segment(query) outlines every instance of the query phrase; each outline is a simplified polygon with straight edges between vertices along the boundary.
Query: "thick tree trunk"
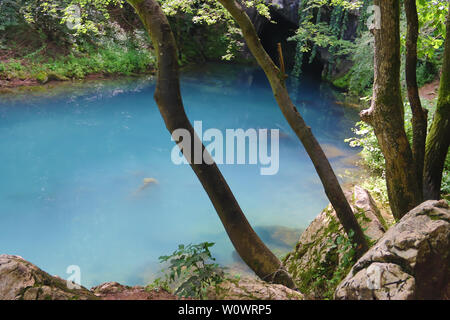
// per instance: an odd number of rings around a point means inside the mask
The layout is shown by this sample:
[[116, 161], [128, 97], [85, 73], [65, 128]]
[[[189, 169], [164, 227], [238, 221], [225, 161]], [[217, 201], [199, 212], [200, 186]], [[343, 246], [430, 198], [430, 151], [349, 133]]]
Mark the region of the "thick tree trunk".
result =
[[399, 0], [374, 0], [374, 5], [380, 6], [381, 16], [380, 29], [374, 29], [375, 43], [375, 58], [374, 63], [375, 75], [372, 104], [370, 108], [361, 112], [362, 120], [372, 125], [385, 158], [387, 187], [390, 204], [394, 216], [397, 221], [411, 209], [415, 207], [420, 201], [421, 195], [412, 153], [404, 128], [404, 112], [401, 94], [400, 83], [400, 10]]
[[450, 7], [447, 19], [445, 46], [440, 85], [437, 107], [430, 130], [427, 137], [424, 174], [424, 195], [425, 199], [439, 199], [442, 179], [442, 173], [450, 142]]
[[252, 23], [240, 4], [233, 0], [218, 0], [233, 17], [239, 25], [243, 33], [246, 42], [250, 50], [265, 73], [271, 85], [274, 96], [282, 112], [289, 124], [303, 144], [312, 161], [321, 180], [328, 198], [333, 206], [342, 225], [348, 235], [352, 230], [354, 234], [353, 240], [358, 244], [358, 257], [368, 249], [367, 241], [340, 186], [336, 176], [321, 147], [312, 133], [311, 128], [307, 126], [303, 119], [292, 102], [286, 89], [284, 80], [285, 76], [275, 65], [263, 47]]
[[236, 250], [249, 267], [262, 279], [271, 282], [282, 284], [294, 289], [295, 284], [287, 272], [283, 269], [280, 261], [265, 245], [253, 230], [242, 211], [223, 176], [200, 141], [186, 115], [181, 96], [179, 82], [179, 70], [176, 44], [168, 21], [156, 0], [127, 0], [136, 10], [150, 36], [155, 47], [158, 63], [157, 85], [154, 96], [167, 128], [172, 133], [177, 129], [187, 129], [191, 135], [191, 146], [195, 146], [194, 141], [200, 144], [206, 155], [208, 164], [202, 160], [202, 164], [194, 164], [191, 152], [184, 150], [184, 155], [202, 184], [214, 206], [224, 226], [226, 231]]
[[[417, 69], [417, 43], [419, 31], [419, 24], [416, 4], [416, 0], [405, 0], [405, 9], [407, 20], [406, 58], [406, 64], [405, 68], [406, 72], [406, 78], [408, 97], [412, 113], [413, 144], [412, 148], [414, 163], [416, 170], [417, 178], [419, 185], [419, 190], [422, 190], [423, 173], [425, 153], [425, 147], [427, 131], [427, 110], [422, 107], [417, 82], [416, 67]], [[417, 200], [422, 203], [422, 198]]]

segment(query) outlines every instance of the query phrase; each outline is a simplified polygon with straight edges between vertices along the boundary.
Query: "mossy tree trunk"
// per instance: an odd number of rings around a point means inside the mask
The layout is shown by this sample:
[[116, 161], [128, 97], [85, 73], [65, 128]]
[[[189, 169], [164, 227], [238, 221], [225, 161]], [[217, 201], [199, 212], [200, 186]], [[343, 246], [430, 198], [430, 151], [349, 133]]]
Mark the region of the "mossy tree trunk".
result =
[[[416, 4], [416, 0], [404, 0], [405, 9], [407, 20], [406, 58], [406, 63], [405, 67], [406, 75], [406, 80], [408, 96], [412, 113], [413, 144], [412, 148], [414, 163], [416, 170], [417, 180], [419, 184], [419, 190], [422, 190], [422, 186], [425, 151], [425, 147], [427, 131], [427, 110], [422, 107], [418, 89], [416, 69], [417, 65], [417, 44], [419, 32], [419, 24]], [[422, 203], [422, 198], [417, 200]]]
[[[179, 67], [177, 57], [177, 49], [174, 37], [167, 19], [156, 0], [126, 0], [132, 5], [142, 21], [151, 38], [156, 51], [158, 61], [157, 82], [154, 97], [167, 128], [171, 134], [178, 129], [184, 129], [190, 132], [191, 138], [191, 147], [198, 143], [202, 146], [207, 162], [202, 159], [201, 164], [195, 164], [191, 153], [184, 150], [184, 155], [203, 186], [214, 206], [224, 226], [226, 231], [236, 250], [249, 267], [262, 279], [271, 282], [282, 284], [294, 289], [295, 285], [290, 275], [282, 267], [279, 260], [264, 244], [251, 227], [220, 171], [196, 134], [186, 115], [181, 97], [179, 81]], [[181, 143], [180, 138], [176, 143]]]
[[439, 199], [441, 186], [443, 169], [449, 146], [450, 140], [450, 38], [450, 9], [447, 17], [446, 30], [446, 38], [444, 48], [444, 54], [438, 100], [436, 110], [430, 130], [427, 137], [426, 144], [424, 175], [424, 195], [425, 199]]
[[319, 143], [292, 102], [285, 86], [285, 75], [276, 66], [263, 47], [252, 23], [240, 4], [234, 0], [218, 0], [232, 16], [240, 27], [248, 47], [269, 80], [275, 98], [284, 116], [302, 143], [311, 159], [324, 187], [327, 196], [334, 208], [339, 220], [348, 235], [352, 230], [354, 234], [353, 239], [358, 245], [357, 255], [360, 256], [368, 249], [367, 241], [361, 228], [357, 221], [349, 204], [342, 190], [335, 174]]
[[401, 94], [400, 81], [400, 0], [374, 0], [374, 5], [379, 6], [381, 13], [381, 20], [380, 29], [372, 29], [375, 39], [374, 80], [372, 104], [370, 108], [361, 112], [362, 120], [372, 125], [385, 158], [387, 187], [390, 205], [395, 219], [398, 220], [421, 201], [421, 193], [414, 164], [412, 151], [408, 141], [404, 127], [404, 112]]

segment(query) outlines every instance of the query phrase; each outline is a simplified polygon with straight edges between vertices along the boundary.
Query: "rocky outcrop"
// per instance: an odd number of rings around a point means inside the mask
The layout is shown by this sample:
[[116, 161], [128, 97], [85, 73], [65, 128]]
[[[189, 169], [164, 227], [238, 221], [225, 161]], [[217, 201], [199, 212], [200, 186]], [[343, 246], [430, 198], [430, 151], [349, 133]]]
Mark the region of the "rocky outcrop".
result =
[[304, 296], [298, 292], [278, 284], [270, 284], [255, 278], [246, 277], [241, 279], [233, 279], [227, 280], [216, 286], [209, 288], [207, 295], [208, 300], [303, 300]]
[[[344, 235], [343, 227], [339, 222], [331, 204], [319, 214], [302, 234], [294, 250], [285, 257], [283, 264], [293, 277], [300, 291], [315, 299], [332, 296], [334, 289], [338, 283], [332, 284], [333, 281], [341, 280], [348, 272], [352, 264], [350, 243]], [[347, 191], [346, 195], [362, 228], [371, 241], [375, 242], [383, 236], [387, 227], [374, 201], [368, 191], [356, 185], [351, 191]]]
[[67, 281], [60, 278], [51, 276], [31, 263], [18, 256], [4, 254], [0, 256], [0, 300], [7, 300], [79, 300], [96, 299], [95, 295], [85, 288], [73, 289], [69, 288]]
[[409, 212], [393, 227], [355, 264], [347, 276], [340, 284], [335, 293], [335, 299], [378, 299], [389, 300], [426, 299], [450, 299], [450, 210], [446, 200], [440, 201], [427, 201]]
[[107, 282], [95, 287], [91, 288], [91, 291], [98, 297], [103, 300], [178, 300], [179, 298], [175, 295], [171, 294], [163, 289], [154, 289], [150, 290], [144, 287], [140, 286], [130, 286], [122, 285], [116, 282]]
[[[83, 287], [76, 289], [69, 288], [66, 280], [50, 275], [31, 263], [18, 256], [8, 255], [0, 255], [0, 300], [116, 300], [173, 300], [184, 299], [172, 294], [161, 288], [153, 288], [138, 286], [128, 286], [115, 282], [104, 283], [89, 290]], [[303, 300], [303, 295], [282, 285], [269, 284], [255, 278], [248, 277], [240, 279], [227, 280], [208, 291], [208, 299], [223, 299], [228, 300], [232, 299], [245, 300]]]
[[0, 257], [0, 300], [103, 300], [175, 300], [180, 298], [160, 288], [154, 288], [150, 289], [140, 286], [127, 286], [114, 282], [104, 283], [89, 290], [83, 287], [75, 288], [70, 288], [67, 281], [56, 276], [52, 276], [38, 268], [38, 267], [19, 256], [2, 254]]

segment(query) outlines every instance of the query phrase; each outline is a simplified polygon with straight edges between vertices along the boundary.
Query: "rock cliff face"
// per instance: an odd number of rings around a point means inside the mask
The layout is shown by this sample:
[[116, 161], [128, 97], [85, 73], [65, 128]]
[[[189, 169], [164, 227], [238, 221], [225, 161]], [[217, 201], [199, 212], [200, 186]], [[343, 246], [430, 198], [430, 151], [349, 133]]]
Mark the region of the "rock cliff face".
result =
[[[349, 271], [345, 269], [351, 267], [351, 261], [343, 261], [349, 258], [346, 254], [348, 243], [342, 235], [344, 234], [343, 228], [337, 219], [336, 214], [330, 204], [326, 209], [319, 214], [303, 233], [294, 250], [285, 257], [284, 261], [284, 265], [293, 277], [301, 292], [305, 293], [310, 298], [317, 299], [328, 297], [333, 292], [335, 287], [338, 283], [333, 286], [331, 282], [339, 280]], [[367, 191], [359, 186], [355, 186], [352, 191], [346, 191], [347, 198], [351, 204], [354, 212], [366, 235], [374, 242], [381, 238], [384, 234], [386, 229], [385, 223], [373, 199]], [[345, 272], [342, 276], [338, 275]]]
[[[272, 22], [269, 21], [264, 17], [258, 14], [255, 8], [247, 8], [246, 11], [252, 21], [264, 47], [273, 60], [278, 62], [277, 43], [281, 43], [283, 48], [283, 53], [287, 69], [291, 69], [295, 64], [296, 41], [287, 41], [288, 38], [294, 35], [298, 27], [299, 15], [298, 11], [300, 0], [264, 0], [269, 5]], [[348, 71], [351, 66], [351, 61], [342, 61], [342, 63], [336, 63], [332, 58], [328, 48], [322, 48], [318, 50], [318, 54], [312, 63], [303, 63], [304, 72], [310, 77], [319, 80], [324, 67], [330, 63], [331, 67], [326, 69], [331, 71], [330, 77], [335, 78], [343, 75]], [[344, 40], [351, 40], [355, 39], [359, 21], [359, 11], [349, 12], [343, 36]], [[331, 9], [322, 6], [322, 22], [330, 21]], [[305, 55], [304, 61], [309, 61], [309, 56]], [[245, 56], [249, 57], [250, 53], [246, 52]]]
[[409, 212], [393, 227], [355, 264], [347, 276], [340, 284], [335, 293], [335, 299], [371, 299], [394, 300], [421, 299], [450, 299], [450, 210], [448, 204], [443, 200], [441, 201], [427, 201]]

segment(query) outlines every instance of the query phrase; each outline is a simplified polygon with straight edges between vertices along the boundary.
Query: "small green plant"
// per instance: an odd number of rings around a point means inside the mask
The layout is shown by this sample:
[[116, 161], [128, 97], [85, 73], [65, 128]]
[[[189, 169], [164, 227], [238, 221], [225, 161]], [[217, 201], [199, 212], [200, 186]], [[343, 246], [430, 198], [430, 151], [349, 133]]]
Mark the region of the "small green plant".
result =
[[187, 245], [179, 245], [177, 250], [168, 256], [164, 256], [158, 257], [161, 263], [169, 263], [166, 273], [164, 283], [169, 286], [176, 285], [175, 294], [182, 297], [190, 297], [202, 299], [206, 298], [206, 293], [208, 288], [220, 284], [224, 278], [224, 268], [215, 263], [211, 262], [216, 260], [211, 255], [210, 249], [215, 243], [204, 242], [196, 245], [191, 244]]
[[326, 294], [326, 297], [332, 299], [333, 295], [336, 288], [343, 279], [348, 273], [355, 262], [355, 252], [356, 244], [352, 240], [354, 233], [352, 229], [348, 237], [341, 235], [337, 237], [335, 242], [330, 242], [331, 249], [336, 248], [339, 255], [340, 256], [339, 263], [333, 274], [332, 278], [328, 281], [328, 285], [329, 289]]
[[161, 289], [165, 290], [165, 291], [169, 292], [171, 291], [170, 286], [167, 280], [159, 278], [156, 278], [153, 282], [145, 287], [145, 290], [148, 291], [158, 291]]
[[306, 295], [314, 291], [315, 295], [314, 298], [327, 299], [333, 299], [334, 292], [339, 284], [348, 273], [355, 262], [355, 252], [356, 244], [351, 240], [355, 232], [350, 232], [348, 237], [345, 235], [339, 235], [328, 240], [326, 247], [326, 252], [327, 258], [319, 261], [316, 268], [312, 269], [306, 274], [302, 276], [305, 287], [301, 288]]

